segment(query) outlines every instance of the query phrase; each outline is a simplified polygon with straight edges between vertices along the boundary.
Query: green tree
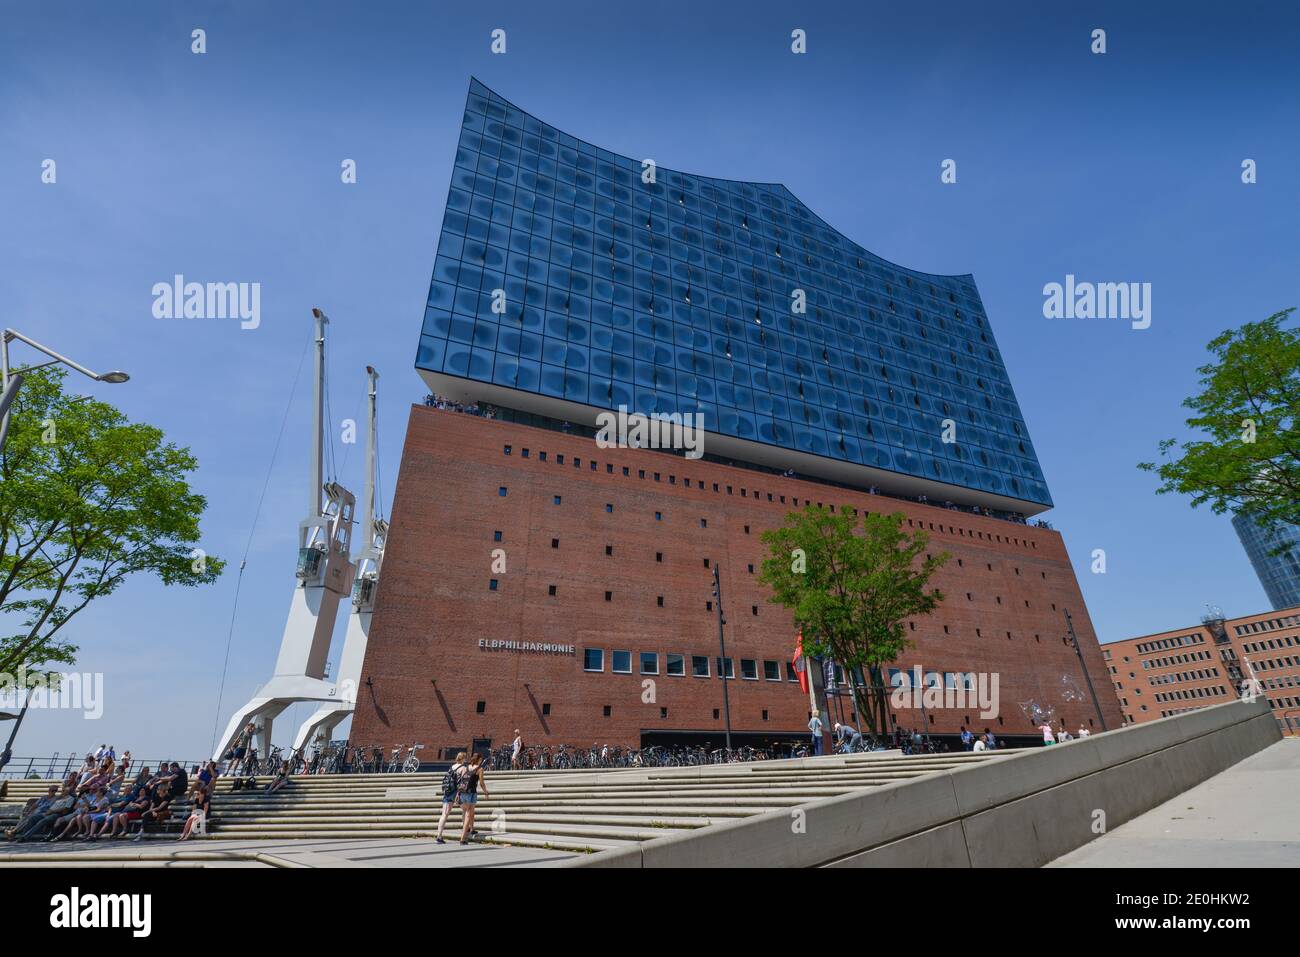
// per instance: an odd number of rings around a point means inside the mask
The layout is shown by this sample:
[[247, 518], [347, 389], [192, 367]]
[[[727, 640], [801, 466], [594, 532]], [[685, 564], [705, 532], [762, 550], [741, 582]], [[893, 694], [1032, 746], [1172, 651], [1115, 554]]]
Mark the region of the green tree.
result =
[[1206, 346], [1215, 359], [1199, 368], [1201, 391], [1182, 403], [1194, 412], [1184, 423], [1200, 434], [1182, 443], [1171, 437], [1158, 444], [1164, 461], [1139, 463], [1139, 468], [1157, 474], [1162, 481], [1157, 494], [1175, 492], [1191, 496], [1192, 507], [1208, 503], [1215, 513], [1242, 512], [1267, 525], [1281, 521], [1300, 525], [1300, 330], [1284, 327], [1295, 307], [1219, 335]]
[[205, 499], [191, 491], [186, 478], [198, 465], [190, 450], [166, 442], [160, 429], [131, 421], [106, 403], [69, 396], [63, 390], [64, 370], [54, 367], [24, 371], [25, 382], [12, 408], [9, 436], [0, 459], [0, 646], [0, 674], [73, 661], [77, 647], [64, 638], [64, 627], [93, 600], [111, 594], [129, 575], [151, 573], [167, 585], [196, 585], [215, 581], [224, 564], [220, 559], [195, 553]]
[[944, 598], [940, 590], [928, 587], [930, 578], [950, 557], [947, 552], [922, 557], [930, 538], [924, 530], [905, 532], [903, 514], [865, 514], [860, 521], [850, 508], [835, 509], [810, 505], [801, 511], [788, 513], [784, 526], [764, 532], [761, 538], [771, 554], [763, 562], [759, 580], [772, 591], [767, 601], [791, 609], [796, 625], [802, 627], [805, 656], [835, 660], [851, 671], [859, 669], [867, 682], [866, 688], [852, 681], [857, 713], [864, 718], [870, 734], [884, 734], [888, 729], [888, 706], [882, 668], [912, 646], [906, 626], [908, 619], [931, 613]]

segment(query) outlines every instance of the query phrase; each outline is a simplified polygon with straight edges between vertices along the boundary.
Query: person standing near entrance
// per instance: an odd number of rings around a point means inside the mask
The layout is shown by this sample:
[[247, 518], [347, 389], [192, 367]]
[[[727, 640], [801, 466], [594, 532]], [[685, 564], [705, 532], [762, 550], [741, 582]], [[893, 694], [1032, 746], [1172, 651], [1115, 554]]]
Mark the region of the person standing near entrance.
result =
[[814, 755], [823, 755], [823, 725], [818, 710], [813, 710], [808, 724], [808, 728], [812, 735], [813, 751]]
[[511, 766], [512, 770], [518, 770], [520, 767], [520, 760], [523, 744], [520, 729], [515, 729], [515, 736], [512, 743], [511, 758]]
[[464, 784], [459, 796], [464, 816], [460, 844], [467, 844], [473, 831], [479, 785], [482, 785], [483, 798], [490, 798], [486, 784], [481, 754], [475, 753], [462, 773]]

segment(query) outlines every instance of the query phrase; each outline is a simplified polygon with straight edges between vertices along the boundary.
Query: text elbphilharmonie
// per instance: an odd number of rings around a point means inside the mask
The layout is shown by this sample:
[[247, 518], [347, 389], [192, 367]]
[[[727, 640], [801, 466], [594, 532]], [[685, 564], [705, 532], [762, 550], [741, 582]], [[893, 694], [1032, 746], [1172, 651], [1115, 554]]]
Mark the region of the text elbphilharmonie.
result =
[[524, 651], [533, 651], [566, 655], [576, 655], [576, 647], [572, 645], [518, 641], [479, 639], [478, 648], [485, 650]]

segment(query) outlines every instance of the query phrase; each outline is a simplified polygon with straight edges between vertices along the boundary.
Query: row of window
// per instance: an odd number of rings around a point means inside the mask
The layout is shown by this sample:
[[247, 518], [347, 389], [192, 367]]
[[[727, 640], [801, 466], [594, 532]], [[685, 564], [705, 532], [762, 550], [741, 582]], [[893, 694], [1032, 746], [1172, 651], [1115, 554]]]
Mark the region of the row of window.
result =
[[[731, 679], [735, 678], [733, 658], [710, 657], [706, 655], [687, 655], [679, 653], [667, 653], [662, 656], [663, 674], [667, 676], [685, 676], [689, 673], [693, 677], [708, 678], [715, 674]], [[741, 658], [741, 679], [754, 680], [762, 680], [782, 682], [782, 661]], [[610, 674], [633, 674], [634, 653], [626, 650], [611, 650], [608, 655]], [[606, 650], [599, 648], [583, 648], [583, 668], [585, 672], [604, 673], [606, 664]], [[638, 673], [642, 675], [660, 675], [661, 654], [655, 652], [640, 652], [635, 655]], [[797, 682], [798, 676], [791, 663], [785, 662], [785, 680]]]
[[1292, 615], [1281, 618], [1243, 624], [1234, 627], [1235, 633], [1240, 636], [1246, 634], [1253, 634], [1268, 630], [1272, 630], [1300, 625], [1300, 616]]
[[1282, 648], [1300, 646], [1300, 638], [1293, 636], [1280, 636], [1276, 638], [1246, 643], [1242, 646], [1248, 653], [1256, 653], [1268, 650], [1278, 650]]
[[[950, 525], [907, 518], [908, 527], [985, 541], [1036, 549], [1037, 543], [1033, 540], [969, 530]], [[732, 495], [739, 493], [739, 497], [767, 501], [772, 503], [787, 504], [787, 495], [734, 486], [726, 483], [711, 482], [713, 493]], [[636, 468], [638, 479], [660, 482], [666, 479], [669, 485], [678, 486], [677, 474]], [[605, 462], [605, 474], [620, 474], [625, 477], [631, 477], [632, 467]], [[696, 479], [693, 487], [691, 478], [683, 476], [680, 487], [687, 489], [707, 490], [705, 481]], [[579, 456], [569, 456], [574, 468], [579, 470], [583, 468], [584, 459]], [[521, 446], [518, 457], [528, 459], [532, 457], [533, 449]], [[502, 455], [514, 456], [514, 445], [506, 443], [502, 447]], [[565, 453], [556, 453], [553, 460], [556, 465], [566, 465]], [[599, 471], [598, 463], [594, 458], [585, 460], [589, 471]], [[548, 462], [548, 452], [540, 449], [536, 454], [538, 461]], [[796, 496], [790, 498], [789, 504], [794, 508], [800, 508], [800, 499]], [[508, 486], [501, 486], [498, 490], [499, 498], [508, 496]], [[562, 495], [553, 495], [553, 504], [562, 505]], [[611, 514], [614, 510], [613, 503], [605, 503], [605, 511]], [[860, 515], [858, 507], [850, 507], [851, 514], [856, 517]], [[707, 519], [699, 518], [700, 527], [707, 527]], [[803, 506], [813, 505], [812, 499], [803, 499]], [[656, 520], [662, 520], [662, 511], [655, 511]], [[957, 558], [958, 567], [964, 567], [964, 559]], [[1013, 570], [1018, 577], [1022, 572], [1017, 565]], [[817, 507], [825, 507], [825, 503], [818, 501]], [[992, 563], [987, 563], [989, 572], [993, 570]], [[1041, 578], [1046, 579], [1046, 572], [1040, 572]], [[749, 534], [749, 526], [745, 526], [745, 533]], [[840, 508], [831, 502], [831, 508]]]
[[1184, 689], [1168, 692], [1160, 692], [1153, 695], [1158, 702], [1165, 702], [1177, 700], [1187, 700], [1211, 697], [1225, 697], [1229, 692], [1225, 686], [1219, 685], [1208, 687], [1200, 687], [1189, 689]]

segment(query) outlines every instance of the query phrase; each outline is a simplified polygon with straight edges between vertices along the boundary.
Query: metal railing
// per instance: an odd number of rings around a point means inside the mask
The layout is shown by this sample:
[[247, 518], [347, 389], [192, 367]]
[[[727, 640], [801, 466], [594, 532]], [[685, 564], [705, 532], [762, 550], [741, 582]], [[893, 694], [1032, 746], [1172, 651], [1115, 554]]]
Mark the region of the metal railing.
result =
[[[39, 757], [13, 756], [0, 772], [0, 779], [21, 780], [27, 779], [38, 780], [61, 781], [71, 773], [80, 769], [85, 760], [86, 751], [66, 753], [57, 752], [49, 757]], [[131, 774], [147, 766], [155, 770], [165, 761], [169, 764], [174, 760], [189, 773], [195, 765], [202, 766], [206, 761], [183, 760], [178, 758], [156, 759], [143, 759], [131, 756]], [[117, 757], [120, 764], [122, 755]]]

